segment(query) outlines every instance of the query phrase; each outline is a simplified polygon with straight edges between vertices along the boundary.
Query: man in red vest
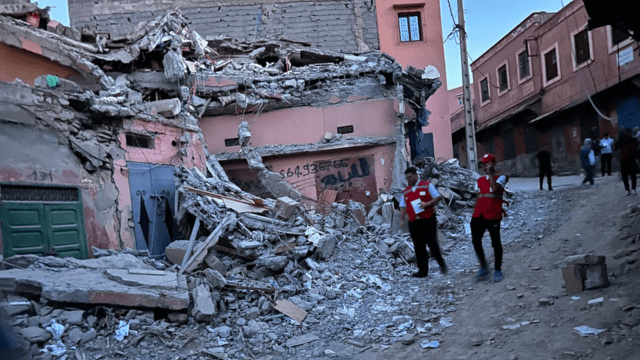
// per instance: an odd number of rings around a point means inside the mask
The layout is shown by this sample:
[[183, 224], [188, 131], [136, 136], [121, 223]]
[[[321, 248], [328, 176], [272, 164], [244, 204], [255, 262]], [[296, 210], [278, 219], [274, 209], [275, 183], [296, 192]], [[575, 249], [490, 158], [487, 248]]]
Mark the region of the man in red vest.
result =
[[415, 167], [409, 167], [405, 172], [405, 177], [409, 186], [403, 192], [403, 196], [400, 202], [401, 214], [401, 219], [403, 222], [406, 214], [409, 218], [409, 231], [413, 242], [419, 271], [411, 275], [418, 278], [428, 277], [429, 255], [426, 249], [428, 245], [432, 254], [438, 263], [443, 274], [447, 273], [447, 267], [441, 253], [437, 239], [437, 226], [435, 214], [435, 207], [442, 198], [434, 186], [427, 181], [422, 180], [418, 182], [418, 175]]
[[502, 209], [504, 186], [508, 180], [506, 176], [501, 174], [497, 174], [495, 168], [495, 157], [491, 154], [485, 154], [481, 160], [484, 165], [484, 171], [486, 175], [480, 177], [477, 181], [478, 197], [470, 225], [472, 237], [472, 243], [481, 267], [476, 277], [479, 280], [484, 280], [488, 275], [488, 269], [482, 244], [482, 239], [486, 230], [489, 231], [495, 259], [494, 282], [500, 282], [503, 278], [503, 274], [501, 270], [503, 251], [500, 236], [500, 225], [503, 213]]

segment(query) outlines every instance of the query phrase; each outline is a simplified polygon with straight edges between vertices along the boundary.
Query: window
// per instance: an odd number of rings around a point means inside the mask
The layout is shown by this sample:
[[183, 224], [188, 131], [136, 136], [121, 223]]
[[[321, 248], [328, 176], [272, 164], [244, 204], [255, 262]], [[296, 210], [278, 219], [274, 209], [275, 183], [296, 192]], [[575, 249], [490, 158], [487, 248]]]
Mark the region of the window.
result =
[[488, 78], [484, 78], [484, 79], [480, 81], [481, 103], [485, 103], [489, 101], [490, 101], [490, 92], [489, 87]]
[[463, 106], [463, 98], [462, 96], [458, 96], [457, 98], [458, 104], [458, 106]]
[[531, 76], [531, 70], [529, 58], [528, 53], [526, 50], [524, 50], [517, 55], [518, 61], [519, 80], [521, 81]]
[[401, 42], [421, 41], [422, 37], [421, 22], [420, 13], [398, 13], [399, 22], [400, 38]]
[[633, 38], [629, 34], [629, 33], [624, 31], [625, 27], [617, 25], [607, 26], [608, 30], [608, 35], [609, 53], [612, 53], [633, 42]]
[[227, 147], [238, 146], [240, 145], [239, 140], [239, 138], [232, 138], [228, 139], [225, 139], [225, 146]]
[[354, 128], [353, 125], [350, 125], [346, 126], [338, 127], [337, 130], [338, 134], [347, 134], [352, 133], [354, 132]]
[[586, 29], [574, 35], [575, 49], [575, 61], [577, 65], [582, 64], [590, 60], [590, 46], [589, 41], [588, 30]]
[[134, 147], [152, 149], [154, 148], [154, 138], [150, 136], [147, 136], [139, 134], [130, 133], [126, 133], [126, 145], [130, 147]]
[[631, 36], [627, 33], [622, 31], [615, 27], [611, 27], [611, 38], [612, 46], [614, 46], [618, 45], [629, 38]]
[[561, 79], [561, 75], [560, 70], [558, 54], [558, 43], [555, 44], [542, 53], [542, 65], [544, 72], [543, 82], [543, 86], [547, 86]]
[[508, 91], [509, 89], [508, 68], [506, 62], [504, 65], [500, 66], [497, 70], [497, 74], [499, 86], [499, 92], [502, 93]]

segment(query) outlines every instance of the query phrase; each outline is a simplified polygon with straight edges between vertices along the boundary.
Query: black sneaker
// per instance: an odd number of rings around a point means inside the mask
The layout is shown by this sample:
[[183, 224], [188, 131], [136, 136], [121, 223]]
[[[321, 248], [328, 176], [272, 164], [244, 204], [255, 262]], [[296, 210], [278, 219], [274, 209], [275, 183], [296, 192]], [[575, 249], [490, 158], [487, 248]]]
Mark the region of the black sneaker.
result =
[[441, 267], [440, 268], [441, 272], [443, 275], [447, 275], [448, 271], [448, 268], [446, 264], [445, 264]]
[[412, 274], [412, 277], [419, 278], [424, 278], [428, 276], [428, 272], [425, 272], [421, 270], [417, 272]]

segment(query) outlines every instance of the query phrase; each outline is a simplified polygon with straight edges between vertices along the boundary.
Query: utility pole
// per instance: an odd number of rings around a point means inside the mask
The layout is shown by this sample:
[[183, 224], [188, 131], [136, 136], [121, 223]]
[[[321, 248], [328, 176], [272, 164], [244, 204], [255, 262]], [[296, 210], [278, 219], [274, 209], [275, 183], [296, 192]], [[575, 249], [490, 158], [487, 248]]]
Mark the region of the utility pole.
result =
[[478, 171], [478, 165], [475, 132], [473, 110], [471, 99], [470, 80], [468, 58], [466, 39], [466, 34], [463, 4], [463, 0], [458, 0], [458, 10], [459, 22], [458, 26], [460, 38], [460, 45], [462, 72], [463, 88], [463, 100], [465, 119], [465, 135], [467, 155], [469, 170]]

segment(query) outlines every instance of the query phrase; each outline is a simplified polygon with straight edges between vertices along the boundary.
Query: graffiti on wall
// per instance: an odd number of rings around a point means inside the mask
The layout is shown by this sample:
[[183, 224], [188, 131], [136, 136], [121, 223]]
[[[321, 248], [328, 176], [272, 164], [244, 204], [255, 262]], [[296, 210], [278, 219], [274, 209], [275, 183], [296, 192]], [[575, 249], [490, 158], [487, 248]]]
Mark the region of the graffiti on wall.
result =
[[33, 172], [29, 173], [26, 177], [27, 179], [37, 181], [53, 181], [53, 174], [52, 170], [34, 170]]
[[[374, 201], [377, 196], [377, 189], [374, 168], [374, 156], [367, 156], [340, 160], [341, 167], [326, 167], [321, 171], [319, 170], [315, 175], [317, 194], [320, 199], [324, 190], [333, 190], [338, 191], [336, 201], [346, 200], [350, 199], [364, 204], [367, 208]], [[330, 162], [328, 161], [315, 162], [320, 169], [320, 164]]]
[[341, 169], [320, 178], [320, 182], [323, 186], [323, 188], [334, 187], [353, 187], [353, 179], [360, 179], [365, 178], [371, 175], [369, 163], [367, 158], [358, 158], [357, 162], [352, 162], [347, 169]]
[[310, 163], [299, 165], [285, 169], [280, 170], [279, 174], [284, 178], [289, 177], [304, 177], [317, 174], [317, 173], [325, 171], [329, 169], [337, 169], [344, 168], [349, 166], [348, 161], [350, 159], [339, 159], [337, 160], [333, 160]]

